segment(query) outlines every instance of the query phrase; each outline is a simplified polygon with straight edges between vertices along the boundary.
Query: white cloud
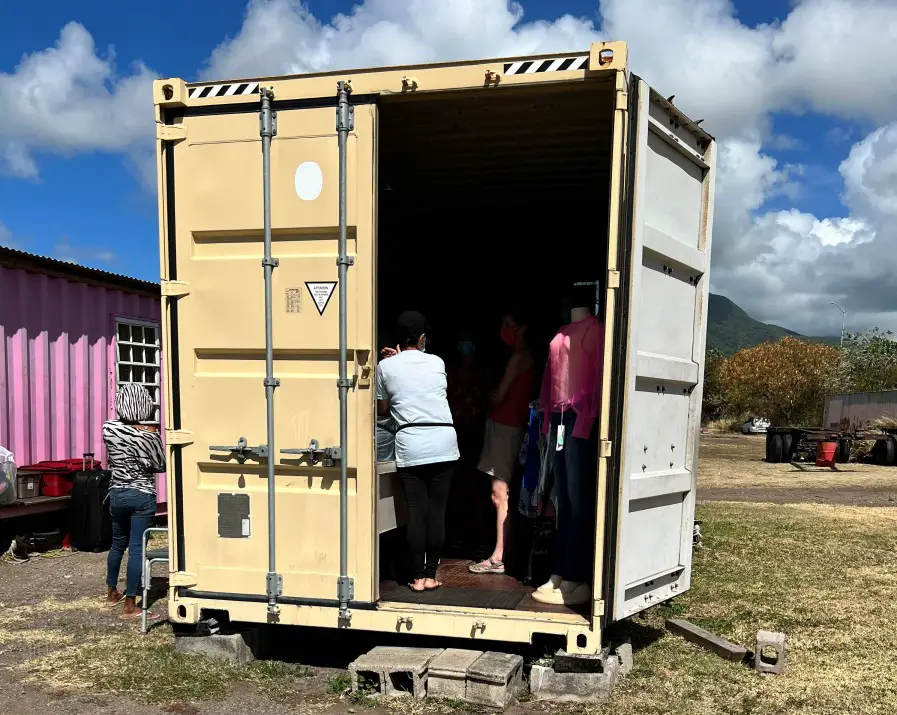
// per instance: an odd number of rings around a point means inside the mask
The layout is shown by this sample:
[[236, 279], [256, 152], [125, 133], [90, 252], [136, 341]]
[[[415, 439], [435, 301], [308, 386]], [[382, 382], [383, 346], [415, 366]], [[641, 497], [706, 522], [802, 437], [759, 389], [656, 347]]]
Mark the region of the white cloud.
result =
[[48, 152], [66, 155], [97, 150], [129, 153], [152, 137], [153, 117], [150, 102], [153, 73], [139, 62], [125, 75], [117, 75], [111, 48], [104, 57], [97, 53], [93, 39], [83, 25], [69, 22], [62, 30], [55, 46], [25, 56], [12, 73], [0, 73], [0, 105], [5, 109], [0, 128], [0, 169], [15, 176], [37, 180], [39, 173], [35, 155]]
[[0, 246], [10, 248], [17, 248], [19, 247], [18, 243], [14, 240], [11, 230], [0, 220]]
[[311, 14], [306, 4], [295, 0], [250, 0], [241, 32], [216, 47], [203, 71], [205, 78], [230, 78], [319, 71], [330, 69], [405, 64], [493, 56], [510, 56], [584, 48], [599, 36], [589, 19], [564, 15], [552, 22], [526, 22], [522, 5], [504, 0], [368, 0], [355, 6], [350, 13], [337, 15], [327, 25]]
[[81, 264], [110, 264], [116, 262], [116, 254], [110, 250], [73, 244], [68, 236], [64, 236], [55, 243], [51, 252], [52, 257], [62, 261]]
[[[897, 291], [897, 258], [891, 259], [897, 233], [890, 225], [897, 208], [897, 72], [897, 4], [892, 0], [793, 0], [783, 21], [750, 27], [740, 21], [731, 0], [601, 0], [596, 18], [562, 15], [551, 21], [532, 21], [523, 12], [527, 4], [502, 0], [362, 0], [348, 12], [331, 18], [317, 17], [299, 0], [249, 0], [241, 29], [214, 49], [200, 71], [201, 77], [220, 79], [493, 56], [522, 55], [583, 48], [596, 39], [626, 39], [633, 69], [705, 126], [720, 139], [712, 284], [761, 318], [804, 330], [835, 332], [824, 313], [830, 299], [842, 299], [853, 317], [897, 328], [897, 306], [889, 301]], [[0, 101], [8, 112], [0, 126], [0, 170], [37, 180], [40, 154], [103, 151], [123, 152], [139, 184], [155, 192], [155, 164], [152, 154], [151, 71], [139, 63], [122, 73], [116, 68], [112, 51], [99, 52], [86, 28], [72, 22], [63, 29], [56, 46], [25, 57], [12, 74], [0, 74]], [[770, 115], [779, 112], [822, 112], [849, 124], [834, 127], [830, 142], [855, 143], [840, 168], [844, 204], [817, 216], [782, 206], [811, 190], [813, 166], [779, 165], [764, 149], [799, 149], [800, 138], [772, 134]], [[881, 127], [859, 141], [850, 132], [870, 120]], [[763, 209], [774, 198], [777, 210]]]

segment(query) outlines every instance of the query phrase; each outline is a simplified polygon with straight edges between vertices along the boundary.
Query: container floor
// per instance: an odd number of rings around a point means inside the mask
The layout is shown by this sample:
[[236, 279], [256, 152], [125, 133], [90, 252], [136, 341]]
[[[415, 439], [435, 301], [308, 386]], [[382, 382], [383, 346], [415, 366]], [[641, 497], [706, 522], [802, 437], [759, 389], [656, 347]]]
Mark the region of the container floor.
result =
[[436, 591], [420, 593], [413, 591], [405, 585], [392, 581], [381, 581], [380, 586], [381, 601], [461, 607], [487, 608], [573, 615], [588, 617], [589, 603], [573, 607], [541, 604], [532, 599], [531, 594], [536, 589], [521, 583], [510, 575], [473, 574], [468, 571], [469, 560], [453, 559], [443, 559], [436, 576], [444, 585]]

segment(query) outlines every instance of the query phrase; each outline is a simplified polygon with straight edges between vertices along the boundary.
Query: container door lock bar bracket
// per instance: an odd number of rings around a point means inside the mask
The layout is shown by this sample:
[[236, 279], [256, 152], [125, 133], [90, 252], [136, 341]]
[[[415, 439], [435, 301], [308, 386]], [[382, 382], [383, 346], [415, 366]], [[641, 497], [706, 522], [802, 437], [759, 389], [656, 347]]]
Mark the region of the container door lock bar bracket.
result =
[[236, 460], [240, 464], [244, 464], [249, 458], [260, 459], [266, 459], [269, 455], [268, 445], [259, 445], [254, 447], [250, 447], [245, 437], [240, 437], [236, 445], [228, 446], [210, 446], [209, 450], [215, 452], [229, 452], [235, 455]]
[[342, 449], [338, 446], [321, 448], [317, 439], [312, 439], [307, 448], [283, 449], [279, 450], [281, 454], [303, 455], [308, 457], [308, 465], [312, 466], [316, 465], [320, 462], [324, 467], [333, 467], [336, 461], [341, 461], [342, 457]]

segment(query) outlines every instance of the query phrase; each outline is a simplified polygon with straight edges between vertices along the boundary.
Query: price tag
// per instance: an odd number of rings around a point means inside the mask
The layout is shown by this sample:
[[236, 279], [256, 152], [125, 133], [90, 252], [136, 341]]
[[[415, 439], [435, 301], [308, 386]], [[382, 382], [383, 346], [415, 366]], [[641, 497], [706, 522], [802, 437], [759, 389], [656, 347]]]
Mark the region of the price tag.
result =
[[557, 429], [556, 447], [556, 451], [562, 451], [564, 447], [565, 439], [565, 425], [560, 424]]

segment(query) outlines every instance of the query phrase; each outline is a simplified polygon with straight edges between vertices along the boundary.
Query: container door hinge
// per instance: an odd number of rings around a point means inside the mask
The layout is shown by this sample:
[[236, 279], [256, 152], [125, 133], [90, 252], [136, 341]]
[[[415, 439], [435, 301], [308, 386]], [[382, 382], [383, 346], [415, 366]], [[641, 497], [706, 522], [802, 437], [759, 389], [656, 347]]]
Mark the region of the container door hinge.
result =
[[188, 430], [174, 429], [168, 429], [166, 432], [166, 441], [168, 445], [187, 445], [192, 444], [195, 440], [195, 436], [193, 432]]
[[608, 440], [601, 440], [600, 445], [600, 457], [612, 457], [612, 442]]
[[371, 350], [367, 349], [355, 349], [356, 369], [356, 373], [353, 377], [355, 378], [355, 386], [361, 388], [370, 387], [371, 381], [372, 367], [370, 363], [370, 358]]
[[615, 93], [615, 111], [628, 111], [629, 106], [628, 103], [628, 92], [624, 90], [617, 89]]
[[161, 295], [165, 297], [170, 297], [174, 298], [178, 297], [182, 297], [190, 294], [191, 290], [190, 284], [184, 281], [168, 280], [163, 280], [161, 283]]
[[608, 273], [607, 283], [607, 287], [612, 289], [616, 289], [620, 287], [620, 271], [616, 270], [609, 270]]
[[197, 574], [186, 572], [175, 572], [170, 574], [170, 585], [174, 587], [192, 587], [198, 585], [198, 578]]
[[172, 142], [178, 142], [186, 139], [186, 126], [183, 124], [178, 124], [170, 125], [168, 124], [156, 123], [156, 132], [157, 140]]

